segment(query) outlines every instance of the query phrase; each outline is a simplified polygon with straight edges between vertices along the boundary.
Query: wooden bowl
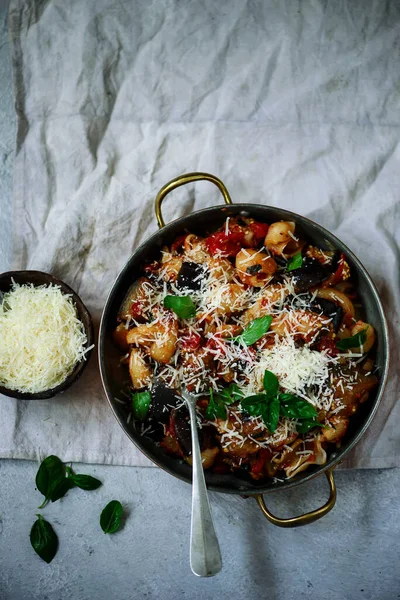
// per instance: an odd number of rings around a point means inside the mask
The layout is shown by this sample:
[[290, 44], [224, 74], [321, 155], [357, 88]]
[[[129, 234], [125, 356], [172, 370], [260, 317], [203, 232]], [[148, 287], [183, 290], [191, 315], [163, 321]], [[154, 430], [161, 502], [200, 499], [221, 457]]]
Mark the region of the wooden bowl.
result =
[[[84, 326], [87, 338], [86, 348], [88, 348], [94, 344], [94, 334], [92, 318], [87, 308], [77, 294], [67, 285], [62, 281], [49, 274], [38, 271], [11, 271], [0, 274], [0, 293], [6, 293], [12, 288], [13, 282], [21, 285], [26, 284], [32, 284], [35, 286], [48, 285], [52, 284], [60, 287], [62, 292], [71, 296], [76, 308], [78, 316]], [[80, 361], [75, 367], [71, 374], [67, 377], [63, 383], [51, 389], [36, 393], [25, 393], [15, 390], [11, 390], [4, 386], [0, 386], [0, 394], [22, 400], [35, 400], [51, 398], [63, 392], [71, 386], [82, 374], [87, 364], [92, 351], [90, 349], [86, 354], [86, 360]]]

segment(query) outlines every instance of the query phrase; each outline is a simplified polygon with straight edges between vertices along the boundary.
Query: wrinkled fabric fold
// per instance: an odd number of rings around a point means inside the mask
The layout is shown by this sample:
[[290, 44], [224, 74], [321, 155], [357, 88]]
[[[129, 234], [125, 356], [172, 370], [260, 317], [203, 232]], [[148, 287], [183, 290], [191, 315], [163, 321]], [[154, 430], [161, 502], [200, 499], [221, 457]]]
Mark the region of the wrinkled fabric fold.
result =
[[[400, 37], [400, 9], [397, 2], [265, 2], [261, 0], [165, 2], [111, 1], [11, 0], [9, 21], [18, 127], [14, 179], [14, 267], [49, 271], [72, 286], [90, 308], [97, 328], [105, 300], [116, 276], [137, 246], [156, 230], [153, 201], [159, 188], [171, 178], [188, 171], [208, 171], [223, 179], [235, 201], [273, 205], [306, 215], [334, 233], [356, 253], [375, 281], [388, 315], [391, 336], [392, 368], [385, 396], [369, 431], [344, 463], [344, 467], [398, 467], [400, 451], [399, 415], [399, 300], [400, 208], [399, 204], [400, 74], [396, 58]], [[2, 425], [0, 457], [37, 458], [53, 452], [66, 460], [145, 466], [151, 464], [131, 443], [114, 419], [101, 389], [97, 361], [94, 356], [82, 379], [62, 396], [52, 401], [17, 402], [2, 396], [0, 406]], [[163, 206], [166, 222], [221, 201], [217, 191], [208, 183], [199, 183], [195, 187], [176, 190]]]

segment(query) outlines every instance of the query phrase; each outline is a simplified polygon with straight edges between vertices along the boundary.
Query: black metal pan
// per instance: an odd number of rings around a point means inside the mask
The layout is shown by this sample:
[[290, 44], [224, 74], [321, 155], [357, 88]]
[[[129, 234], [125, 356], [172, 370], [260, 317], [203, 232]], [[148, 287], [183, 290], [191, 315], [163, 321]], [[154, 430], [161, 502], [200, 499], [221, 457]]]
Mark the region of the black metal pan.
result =
[[[157, 258], [162, 246], [171, 244], [178, 235], [188, 231], [204, 236], [221, 226], [227, 217], [243, 214], [268, 223], [280, 220], [296, 221], [296, 232], [316, 246], [326, 250], [338, 249], [344, 252], [351, 268], [354, 281], [365, 309], [366, 319], [375, 329], [377, 338], [376, 353], [376, 363], [378, 368], [379, 384], [351, 420], [351, 424], [339, 450], [330, 452], [326, 465], [313, 466], [292, 479], [279, 482], [268, 480], [260, 482], [230, 474], [205, 473], [208, 489], [224, 493], [254, 496], [266, 517], [275, 525], [286, 527], [302, 525], [319, 519], [333, 508], [336, 498], [333, 470], [364, 435], [377, 409], [383, 393], [387, 377], [389, 357], [388, 328], [379, 295], [369, 275], [357, 257], [338, 238], [316, 223], [298, 214], [274, 207], [257, 204], [233, 204], [225, 185], [216, 177], [206, 173], [191, 173], [179, 177], [166, 184], [157, 195], [155, 205], [156, 216], [160, 229], [155, 233], [136, 250], [118, 276], [109, 295], [102, 316], [99, 341], [99, 360], [102, 380], [107, 399], [119, 423], [132, 442], [154, 463], [176, 477], [191, 483], [191, 467], [184, 461], [167, 455], [150, 440], [140, 435], [131, 423], [127, 424], [126, 409], [114, 399], [120, 397], [121, 388], [126, 378], [125, 370], [120, 367], [120, 353], [113, 342], [112, 333], [115, 327], [117, 313], [129, 286], [142, 275], [141, 270], [144, 264]], [[302, 484], [323, 473], [327, 476], [330, 488], [330, 499], [322, 508], [287, 520], [272, 515], [265, 505], [263, 495]], [[201, 210], [165, 225], [161, 211], [162, 202], [167, 195], [179, 186], [201, 180], [207, 180], [217, 185], [223, 196], [226, 205]]]

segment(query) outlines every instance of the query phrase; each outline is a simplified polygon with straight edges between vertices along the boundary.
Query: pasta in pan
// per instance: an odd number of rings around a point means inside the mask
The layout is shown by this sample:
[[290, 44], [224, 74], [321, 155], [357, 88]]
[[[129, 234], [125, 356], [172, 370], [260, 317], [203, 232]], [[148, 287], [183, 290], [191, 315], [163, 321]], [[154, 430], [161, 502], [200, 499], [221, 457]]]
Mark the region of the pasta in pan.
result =
[[188, 232], [163, 249], [158, 260], [144, 266], [143, 275], [131, 286], [120, 308], [114, 339], [121, 351], [121, 362], [126, 364], [130, 378], [128, 418], [139, 431], [155, 440], [165, 451], [191, 463], [190, 429], [187, 410], [179, 394], [182, 387], [197, 395], [198, 423], [204, 468], [218, 472], [245, 472], [253, 479], [293, 477], [313, 464], [322, 465], [327, 461], [327, 451], [339, 444], [345, 435], [351, 418], [378, 383], [372, 359], [368, 354], [375, 344], [374, 326], [361, 320], [348, 262], [342, 253], [315, 248], [297, 234], [295, 222], [260, 223], [250, 218], [227, 218], [223, 226], [205, 239]]

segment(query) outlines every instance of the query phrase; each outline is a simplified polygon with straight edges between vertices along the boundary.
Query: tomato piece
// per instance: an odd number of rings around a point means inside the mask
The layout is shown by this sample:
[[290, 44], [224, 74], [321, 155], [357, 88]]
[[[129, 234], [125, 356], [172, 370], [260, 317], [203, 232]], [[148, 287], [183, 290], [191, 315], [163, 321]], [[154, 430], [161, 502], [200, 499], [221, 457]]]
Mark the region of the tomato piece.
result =
[[139, 319], [144, 316], [143, 314], [143, 310], [142, 303], [137, 300], [132, 303], [132, 304], [129, 310], [130, 315], [136, 320]]
[[144, 266], [144, 269], [145, 273], [151, 274], [157, 272], [160, 268], [160, 263], [157, 261], [153, 261], [153, 262]]
[[255, 462], [253, 462], [251, 469], [252, 474], [256, 475], [257, 474], [261, 473], [265, 465], [266, 460], [269, 455], [270, 455], [270, 451], [266, 448], [262, 448], [257, 454], [257, 456]]
[[249, 229], [253, 232], [255, 240], [255, 245], [257, 245], [262, 241], [263, 241], [267, 234], [268, 233], [269, 225], [255, 221], [249, 225], [248, 226]]
[[329, 337], [324, 337], [318, 342], [317, 347], [318, 351], [323, 352], [321, 351], [325, 351], [327, 355], [333, 357], [338, 356], [339, 352], [333, 339]]
[[224, 230], [215, 233], [206, 238], [206, 243], [208, 251], [212, 254], [219, 254], [224, 257], [235, 257], [242, 247], [244, 242], [245, 234], [241, 227], [234, 225], [229, 227], [228, 231]]
[[182, 351], [187, 352], [193, 351], [197, 349], [200, 345], [201, 339], [201, 335], [195, 332], [189, 330], [181, 336], [181, 347]]

